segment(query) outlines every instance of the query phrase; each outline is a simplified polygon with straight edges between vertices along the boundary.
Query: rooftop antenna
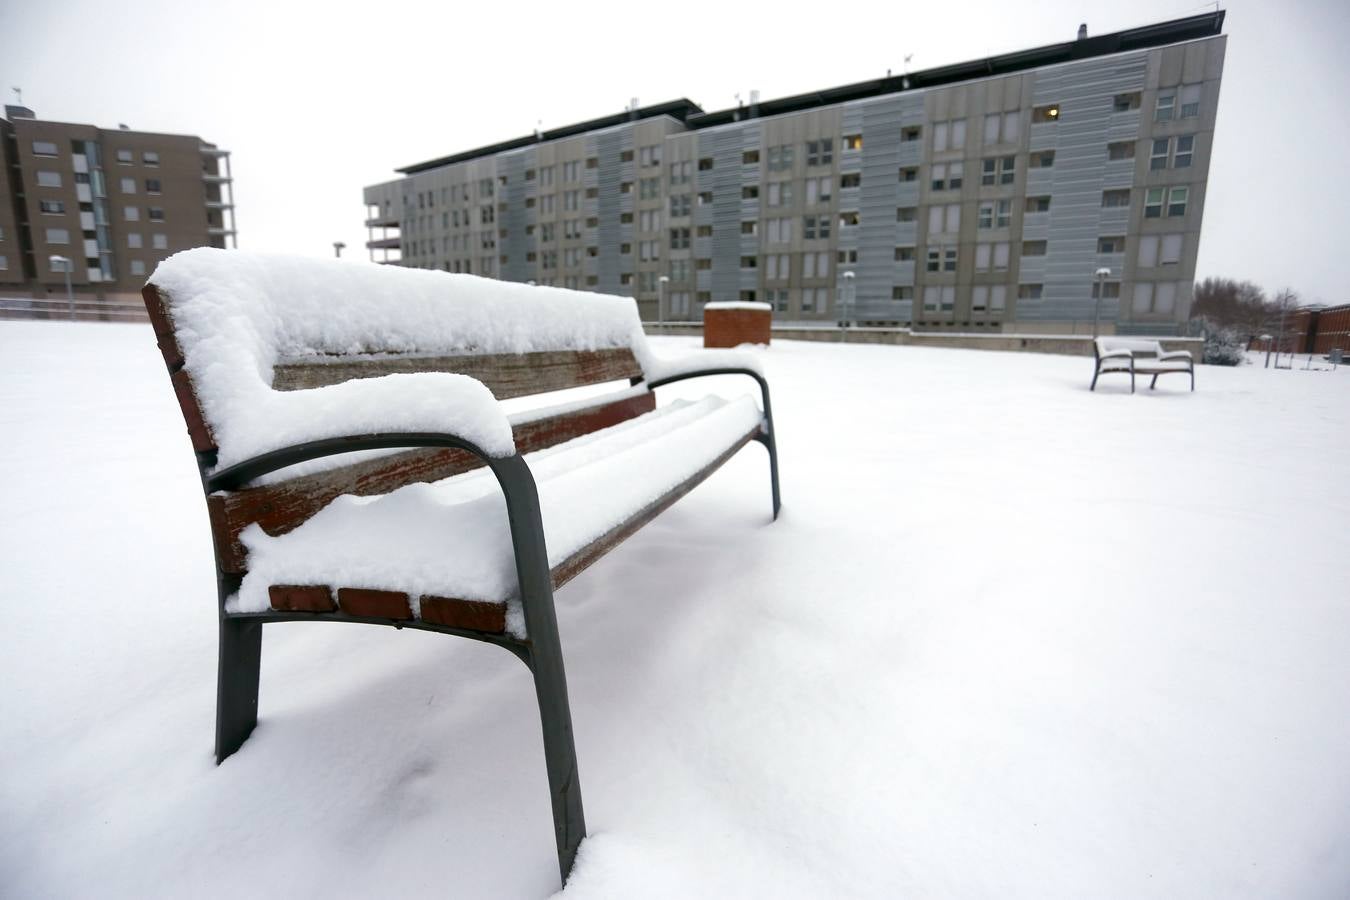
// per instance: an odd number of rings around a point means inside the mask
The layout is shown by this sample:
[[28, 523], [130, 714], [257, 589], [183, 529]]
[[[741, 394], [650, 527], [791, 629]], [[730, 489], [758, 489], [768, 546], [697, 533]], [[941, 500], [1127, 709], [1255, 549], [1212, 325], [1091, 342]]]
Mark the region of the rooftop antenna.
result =
[[22, 91], [20, 87], [15, 86], [10, 89], [16, 94], [16, 105], [22, 106]]
[[534, 130], [534, 135], [536, 140], [541, 139], [542, 129], [542, 119], [538, 119], [536, 122], [536, 126]]
[[902, 89], [908, 89], [910, 86], [910, 81], [908, 75], [909, 65], [913, 57], [913, 53], [904, 54], [903, 63], [904, 63], [902, 71]]

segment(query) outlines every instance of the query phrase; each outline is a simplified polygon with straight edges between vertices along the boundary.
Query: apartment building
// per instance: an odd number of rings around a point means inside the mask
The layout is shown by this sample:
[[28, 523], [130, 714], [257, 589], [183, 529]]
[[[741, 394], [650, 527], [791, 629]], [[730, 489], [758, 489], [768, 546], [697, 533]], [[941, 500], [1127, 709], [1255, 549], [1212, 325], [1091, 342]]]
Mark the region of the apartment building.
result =
[[163, 134], [40, 120], [26, 107], [6, 106], [0, 133], [0, 291], [16, 296], [64, 295], [68, 268], [73, 291], [89, 299], [134, 299], [158, 261], [178, 251], [198, 246], [233, 247], [236, 235], [229, 153], [195, 136]]
[[642, 108], [398, 169], [401, 178], [364, 189], [372, 260], [634, 296], [646, 319], [697, 320], [709, 301], [756, 300], [772, 303], [776, 320], [875, 324], [958, 331], [1082, 332], [1099, 313], [1106, 332], [1174, 334], [1188, 319], [1226, 41], [1221, 11], [1094, 37], [1081, 28], [1074, 41], [770, 101], [707, 113], [688, 99]]

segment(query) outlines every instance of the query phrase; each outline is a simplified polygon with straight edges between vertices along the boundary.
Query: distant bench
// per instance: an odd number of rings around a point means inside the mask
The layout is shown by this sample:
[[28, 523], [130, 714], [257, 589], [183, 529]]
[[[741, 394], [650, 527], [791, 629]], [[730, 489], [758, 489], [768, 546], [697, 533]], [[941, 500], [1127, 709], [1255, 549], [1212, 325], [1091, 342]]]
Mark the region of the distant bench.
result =
[[1149, 389], [1155, 388], [1159, 375], [1171, 373], [1189, 373], [1191, 390], [1194, 391], [1194, 359], [1188, 351], [1165, 351], [1159, 341], [1134, 338], [1112, 337], [1099, 337], [1094, 340], [1095, 369], [1090, 390], [1094, 390], [1098, 379], [1102, 374], [1117, 373], [1130, 375], [1131, 393], [1135, 391], [1135, 376], [1139, 374], [1153, 375]]
[[[708, 350], [672, 365], [650, 353], [633, 300], [438, 273], [200, 249], [176, 255], [157, 268], [143, 295], [197, 458], [214, 539], [219, 603], [219, 663], [215, 751], [219, 763], [240, 747], [256, 725], [262, 625], [291, 621], [363, 622], [455, 634], [503, 646], [524, 661], [533, 674], [542, 725], [560, 871], [565, 883], [585, 827], [553, 593], [688, 492], [751, 441], [768, 450], [774, 518], [779, 508], [777, 461], [768, 385], [752, 355]], [[652, 388], [714, 373], [748, 375], [758, 383], [761, 406], [750, 396], [656, 405]], [[630, 384], [601, 396], [506, 415], [497, 401], [619, 380]]]

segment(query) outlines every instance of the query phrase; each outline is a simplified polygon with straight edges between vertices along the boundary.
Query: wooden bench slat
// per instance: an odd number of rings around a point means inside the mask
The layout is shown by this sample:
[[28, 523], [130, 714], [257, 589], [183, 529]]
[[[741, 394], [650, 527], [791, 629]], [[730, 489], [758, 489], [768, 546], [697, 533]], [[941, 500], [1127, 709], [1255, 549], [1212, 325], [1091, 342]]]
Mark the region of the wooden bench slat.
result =
[[704, 481], [748, 443], [761, 434], [758, 426], [738, 440], [729, 448], [706, 466], [656, 501], [639, 511], [609, 532], [589, 544], [552, 569], [552, 577], [555, 589], [560, 588], [581, 572], [651, 521]]
[[[280, 483], [210, 495], [207, 501], [222, 569], [235, 574], [246, 570], [246, 552], [238, 537], [242, 530], [256, 521], [268, 535], [276, 536], [292, 530], [341, 494], [365, 496], [383, 494], [408, 484], [436, 481], [477, 468], [482, 462], [467, 452], [450, 449], [420, 449], [382, 457], [284, 481]], [[615, 401], [605, 402], [520, 424], [513, 430], [517, 449], [522, 453], [543, 449], [642, 415], [655, 409], [655, 394], [642, 393]]]
[[642, 370], [629, 347], [589, 351], [551, 351], [530, 353], [447, 356], [345, 356], [322, 360], [283, 360], [274, 366], [272, 387], [277, 390], [288, 391], [319, 387], [357, 379], [404, 373], [449, 372], [467, 375], [484, 383], [499, 400], [642, 376]]
[[349, 615], [361, 617], [403, 620], [413, 619], [408, 593], [403, 592], [352, 588], [341, 588], [337, 591], [338, 603], [343, 612]]

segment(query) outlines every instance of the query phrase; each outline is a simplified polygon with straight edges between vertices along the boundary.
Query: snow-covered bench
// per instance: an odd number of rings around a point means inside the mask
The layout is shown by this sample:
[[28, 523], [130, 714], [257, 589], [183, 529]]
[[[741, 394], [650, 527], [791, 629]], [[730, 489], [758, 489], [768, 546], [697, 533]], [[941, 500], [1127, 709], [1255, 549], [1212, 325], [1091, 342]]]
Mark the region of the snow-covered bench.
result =
[[1189, 374], [1191, 390], [1194, 391], [1194, 359], [1188, 351], [1166, 351], [1159, 341], [1135, 338], [1113, 337], [1098, 337], [1094, 341], [1095, 368], [1090, 390], [1094, 390], [1099, 376], [1108, 373], [1130, 374], [1132, 393], [1135, 389], [1135, 375], [1140, 374], [1152, 374], [1150, 389], [1155, 387], [1159, 375], [1174, 372]]
[[[271, 622], [313, 620], [373, 623], [448, 633], [494, 643], [514, 652], [533, 672], [541, 716], [560, 870], [565, 881], [585, 829], [553, 592], [697, 485], [746, 444], [756, 440], [768, 450], [774, 517], [780, 505], [769, 389], [753, 355], [708, 350], [673, 364], [651, 355], [632, 300], [432, 272], [201, 249], [175, 255], [157, 268], [143, 294], [199, 464], [215, 546], [219, 603], [219, 650], [216, 756], [219, 763], [240, 747], [256, 724], [262, 625]], [[672, 402], [657, 409], [652, 388], [710, 374], [745, 374], [757, 381], [762, 409], [753, 396]], [[501, 400], [620, 380], [629, 385], [589, 399], [506, 414]]]

